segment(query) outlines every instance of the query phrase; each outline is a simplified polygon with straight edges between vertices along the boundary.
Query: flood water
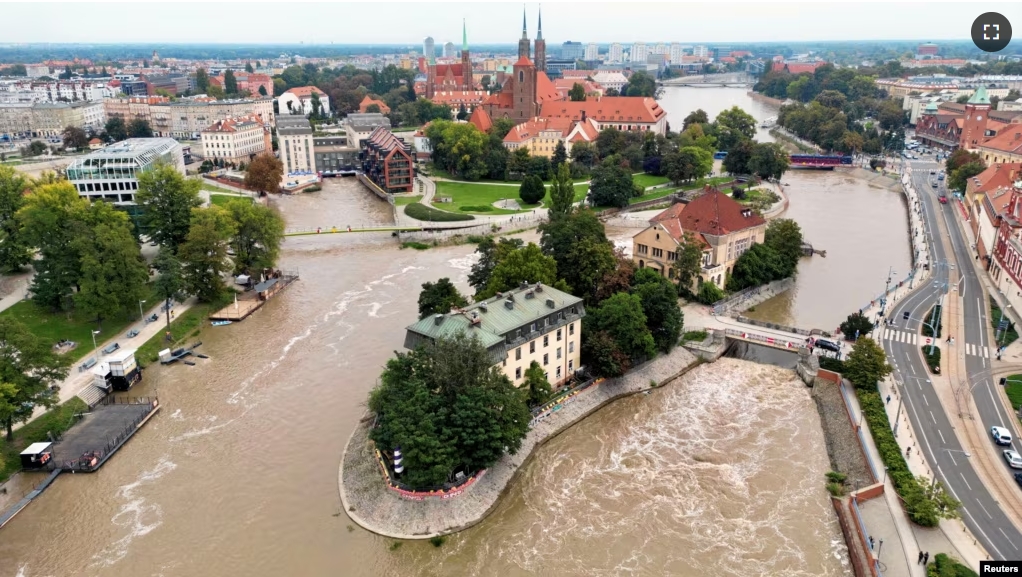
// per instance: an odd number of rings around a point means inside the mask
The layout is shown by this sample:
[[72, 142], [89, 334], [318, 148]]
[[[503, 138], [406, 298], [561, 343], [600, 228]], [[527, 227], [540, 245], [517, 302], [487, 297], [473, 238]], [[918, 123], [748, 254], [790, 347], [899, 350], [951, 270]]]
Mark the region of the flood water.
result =
[[[841, 535], [824, 488], [827, 459], [815, 411], [805, 389], [790, 371], [731, 358], [702, 367], [672, 386], [611, 405], [543, 447], [490, 518], [438, 548], [412, 541], [392, 551], [391, 541], [355, 527], [340, 508], [337, 484], [339, 457], [383, 365], [402, 344], [405, 326], [415, 320], [419, 285], [448, 275], [464, 290], [473, 247], [467, 245], [422, 251], [400, 250], [388, 234], [294, 237], [286, 241], [281, 267], [299, 270], [302, 279], [244, 322], [202, 331], [202, 351], [210, 357], [191, 366], [150, 367], [133, 395], [159, 394], [162, 411], [95, 475], [64, 476], [0, 533], [0, 576], [389, 575], [847, 575]], [[310, 219], [387, 221], [390, 210], [351, 179], [329, 181], [323, 192], [281, 199], [290, 227], [317, 225]]]

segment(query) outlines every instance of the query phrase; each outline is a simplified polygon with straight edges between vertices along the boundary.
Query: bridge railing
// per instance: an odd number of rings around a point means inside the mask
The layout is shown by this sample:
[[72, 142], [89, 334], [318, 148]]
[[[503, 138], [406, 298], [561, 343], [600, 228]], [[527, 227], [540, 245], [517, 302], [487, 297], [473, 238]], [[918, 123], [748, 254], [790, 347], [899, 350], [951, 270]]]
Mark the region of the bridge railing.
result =
[[801, 347], [801, 341], [794, 339], [789, 340], [784, 338], [761, 335], [744, 331], [733, 329], [725, 329], [725, 335], [735, 338], [759, 343], [776, 348], [789, 349], [796, 351]]

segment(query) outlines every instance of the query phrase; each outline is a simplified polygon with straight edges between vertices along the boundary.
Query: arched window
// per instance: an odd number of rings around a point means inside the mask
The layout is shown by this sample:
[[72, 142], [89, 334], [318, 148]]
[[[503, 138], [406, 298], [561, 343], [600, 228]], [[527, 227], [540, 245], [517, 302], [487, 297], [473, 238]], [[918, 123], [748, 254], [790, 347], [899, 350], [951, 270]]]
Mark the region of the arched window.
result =
[[520, 82], [524, 82], [524, 71], [519, 70], [518, 81]]

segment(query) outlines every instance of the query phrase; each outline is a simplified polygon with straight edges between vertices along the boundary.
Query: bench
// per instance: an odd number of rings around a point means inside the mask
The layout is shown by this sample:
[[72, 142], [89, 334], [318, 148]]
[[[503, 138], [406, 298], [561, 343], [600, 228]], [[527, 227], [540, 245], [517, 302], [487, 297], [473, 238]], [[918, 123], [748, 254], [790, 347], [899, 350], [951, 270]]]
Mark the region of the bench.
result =
[[119, 349], [120, 348], [119, 343], [114, 343], [101, 350], [105, 354], [109, 354]]
[[90, 358], [81, 365], [81, 370], [86, 370], [90, 369], [97, 364], [97, 360], [93, 357], [94, 358]]

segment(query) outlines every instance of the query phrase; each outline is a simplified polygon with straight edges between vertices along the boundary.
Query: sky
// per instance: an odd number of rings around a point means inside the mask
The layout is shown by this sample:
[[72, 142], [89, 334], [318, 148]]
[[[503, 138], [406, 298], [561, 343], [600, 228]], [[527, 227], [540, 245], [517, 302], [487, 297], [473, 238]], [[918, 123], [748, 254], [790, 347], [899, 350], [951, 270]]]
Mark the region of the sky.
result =
[[[0, 2], [1, 43], [278, 43], [335, 44], [417, 44], [430, 35], [439, 45], [451, 41], [460, 46], [462, 18], [466, 20], [469, 43], [514, 44], [520, 36], [523, 4], [485, 1], [463, 2], [180, 2], [170, 3], [141, 0], [129, 2]], [[563, 0], [543, 3], [544, 37], [551, 46], [565, 41], [610, 43], [657, 42], [708, 43], [843, 40], [968, 40], [972, 21], [984, 11], [998, 11], [1016, 24], [1015, 34], [1022, 34], [1022, 2], [869, 2], [842, 3], [819, 0], [808, 2], [619, 2], [609, 3]], [[525, 4], [530, 38], [534, 38], [539, 3]]]

